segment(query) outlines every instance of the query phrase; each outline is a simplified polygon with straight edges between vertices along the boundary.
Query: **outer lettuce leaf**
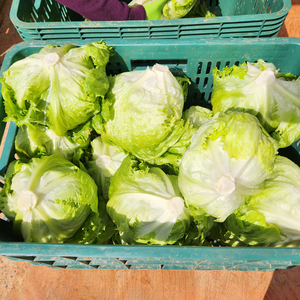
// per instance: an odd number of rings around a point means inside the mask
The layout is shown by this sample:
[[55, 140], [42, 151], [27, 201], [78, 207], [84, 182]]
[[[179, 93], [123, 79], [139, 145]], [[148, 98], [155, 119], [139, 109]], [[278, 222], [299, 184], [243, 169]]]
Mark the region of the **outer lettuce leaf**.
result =
[[215, 223], [214, 220], [215, 218], [206, 214], [205, 212], [197, 207], [189, 206], [189, 210], [191, 217], [191, 223], [189, 227], [186, 231], [184, 235], [176, 244], [184, 246], [185, 245], [192, 246], [203, 246], [208, 245], [207, 237], [211, 236], [210, 235], [210, 231], [213, 227]]
[[257, 119], [248, 113], [228, 112], [229, 113], [216, 114], [211, 120], [204, 123], [192, 137], [191, 144], [182, 156], [179, 172], [179, 177], [178, 181], [180, 189], [188, 206], [192, 206], [200, 208], [207, 214], [215, 217], [217, 222], [222, 222], [241, 205], [253, 194], [259, 191], [264, 180], [273, 169], [276, 154], [279, 144], [266, 133]]
[[[229, 231], [227, 229], [224, 222], [223, 223], [217, 222], [215, 222], [212, 228], [209, 233], [208, 239], [211, 243], [212, 245], [217, 246], [224, 246], [229, 247], [227, 246], [234, 247], [246, 247], [250, 246], [250, 245], [242, 241], [236, 237]], [[228, 218], [228, 219], [231, 218], [231, 214]]]
[[189, 123], [198, 128], [204, 123], [209, 120], [213, 117], [213, 113], [212, 110], [209, 109], [204, 107], [198, 106], [191, 106], [191, 107], [183, 112], [183, 118], [185, 121], [189, 121]]
[[22, 236], [25, 242], [57, 243], [61, 243], [72, 237], [83, 224], [91, 213], [98, 213], [98, 206], [97, 187], [92, 178], [73, 164], [57, 154], [40, 158], [34, 158], [27, 163], [19, 161], [14, 161], [9, 165], [4, 186], [0, 193], [0, 209], [6, 216], [14, 222], [14, 231], [18, 234]]
[[169, 175], [165, 174], [160, 168], [154, 167], [149, 168], [146, 164], [140, 163], [131, 156], [127, 156], [111, 180], [109, 192], [109, 200], [107, 204], [107, 209], [108, 213], [116, 225], [119, 232], [122, 243], [129, 244], [156, 244], [160, 245], [173, 244], [182, 237], [189, 225], [190, 219], [188, 211], [185, 206], [178, 187], [177, 180], [177, 176]]
[[120, 166], [122, 162], [128, 154], [126, 153], [120, 148], [114, 145], [110, 145], [105, 143], [102, 139], [100, 135], [91, 142], [91, 157], [88, 162], [87, 170], [96, 183], [98, 187], [98, 191], [101, 195], [107, 202], [108, 198], [108, 192], [111, 178], [115, 173]]
[[230, 110], [239, 110], [251, 113], [257, 117], [264, 127], [273, 137], [279, 141], [279, 147], [287, 147], [300, 138], [300, 78], [296, 79], [296, 76], [289, 74], [278, 73], [273, 63], [267, 63], [260, 59], [257, 63], [245, 63], [240, 66], [225, 67], [223, 70], [213, 69], [214, 83], [214, 87], [211, 100], [214, 112], [224, 112]]
[[[189, 86], [191, 83], [189, 78], [185, 74], [181, 74], [181, 71], [180, 74], [174, 75], [175, 78], [179, 84], [182, 88], [184, 98], [184, 102], [186, 102], [188, 95], [188, 90]], [[174, 74], [176, 71], [177, 70], [174, 70]]]
[[96, 242], [97, 240], [98, 235], [100, 235], [103, 230], [104, 230], [102, 220], [99, 216], [99, 213], [91, 213], [86, 219], [83, 223], [82, 225], [71, 238], [67, 239], [64, 243], [75, 244], [92, 244]]
[[[227, 239], [226, 243], [230, 245], [230, 241], [234, 240], [235, 242], [231, 244], [236, 247], [236, 239], [248, 245], [255, 246], [268, 246], [273, 245], [277, 242], [281, 240], [280, 232], [277, 227], [271, 224], [266, 222], [264, 216], [258, 212], [252, 211], [243, 210], [243, 206], [240, 210], [229, 216], [225, 223], [229, 233], [232, 233], [231, 237], [226, 233]], [[239, 246], [238, 242], [237, 246]]]
[[105, 212], [102, 217], [102, 230], [98, 233], [95, 241], [93, 242], [96, 244], [121, 244], [116, 226], [108, 214], [105, 207]]
[[79, 142], [72, 141], [72, 137], [67, 135], [63, 136], [58, 136], [50, 129], [42, 125], [35, 124], [28, 127], [24, 125], [19, 128], [15, 140], [15, 148], [19, 158], [23, 158], [28, 159], [39, 156], [46, 155], [58, 154], [74, 163], [78, 162], [84, 150], [88, 147], [89, 143], [89, 136], [82, 144], [78, 143], [83, 141], [77, 138], [75, 139]]
[[213, 112], [209, 109], [199, 106], [193, 106], [188, 109], [184, 111], [182, 118], [185, 122], [184, 132], [178, 141], [168, 149], [168, 151], [161, 156], [149, 162], [155, 165], [160, 165], [158, 166], [166, 165], [169, 173], [173, 174], [178, 175], [179, 169], [180, 164], [182, 156], [189, 146], [191, 142], [191, 139], [201, 125], [212, 118]]
[[287, 246], [299, 243], [300, 239], [300, 186], [299, 182], [300, 174], [300, 169], [297, 165], [287, 158], [282, 156], [278, 156], [274, 167], [274, 171], [269, 175], [265, 182], [263, 190], [256, 195], [252, 196], [248, 202], [228, 217], [225, 223], [226, 227], [233, 237], [238, 239], [246, 244], [260, 246]]
[[30, 126], [31, 123], [46, 125], [58, 135], [61, 136], [65, 135], [68, 130], [72, 130], [80, 124], [84, 123], [91, 117], [100, 111], [100, 105], [99, 98], [104, 97], [109, 87], [109, 83], [106, 73], [106, 66], [113, 51], [111, 46], [108, 46], [102, 41], [92, 43], [79, 47], [68, 44], [60, 47], [51, 45], [47, 45], [38, 53], [33, 54], [12, 64], [8, 70], [4, 72], [1, 79], [5, 110], [7, 114], [5, 121], [13, 121], [19, 126], [25, 125]]
[[186, 122], [184, 127], [184, 131], [183, 133], [177, 142], [173, 145], [162, 155], [152, 160], [148, 160], [148, 162], [154, 165], [159, 166], [167, 171], [168, 174], [178, 175], [181, 159], [183, 154], [189, 146], [191, 142], [191, 139], [193, 135], [197, 130], [197, 128], [192, 125], [189, 124], [189, 122]]
[[154, 159], [160, 156], [168, 150], [182, 136], [184, 129], [184, 121], [181, 119], [184, 101], [184, 94], [181, 86], [169, 70], [167, 66], [163, 66], [156, 64], [152, 69], [148, 68], [142, 71], [137, 71], [125, 72], [111, 78], [111, 87], [104, 100], [102, 106], [101, 115], [97, 115], [93, 120], [95, 130], [100, 133], [104, 141], [110, 144], [114, 144], [120, 147], [126, 151], [145, 161]]
[[107, 213], [106, 208], [106, 201], [100, 195], [98, 205], [98, 213], [92, 212], [87, 218], [81, 227], [71, 238], [65, 241], [65, 243], [82, 244], [111, 244], [113, 241], [113, 237], [117, 235], [116, 227], [115, 225]]

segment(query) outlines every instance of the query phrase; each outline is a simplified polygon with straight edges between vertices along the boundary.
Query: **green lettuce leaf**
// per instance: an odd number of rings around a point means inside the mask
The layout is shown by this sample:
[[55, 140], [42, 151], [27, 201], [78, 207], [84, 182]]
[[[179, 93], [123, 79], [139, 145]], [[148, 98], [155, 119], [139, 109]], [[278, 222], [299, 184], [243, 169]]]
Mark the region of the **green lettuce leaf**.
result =
[[114, 145], [110, 145], [103, 141], [101, 136], [97, 136], [91, 143], [91, 156], [87, 163], [87, 171], [94, 180], [98, 187], [98, 191], [101, 195], [107, 202], [108, 198], [108, 192], [111, 178], [115, 173], [120, 166], [122, 162], [128, 154], [126, 153], [120, 148]]
[[185, 18], [189, 18], [210, 17], [216, 17], [216, 15], [211, 12], [206, 6], [207, 5], [202, 4], [199, 2], [197, 2], [185, 17]]
[[[72, 141], [72, 133], [67, 134], [63, 136], [58, 136], [50, 129], [45, 126], [37, 124], [33, 124], [29, 127], [24, 125], [18, 128], [17, 134], [15, 140], [15, 146], [16, 152], [19, 158], [24, 159], [29, 159], [35, 157], [46, 155], [58, 154], [77, 165], [80, 158], [84, 151], [89, 145], [90, 140], [88, 135], [85, 140], [77, 138], [73, 138], [78, 142]], [[74, 136], [78, 134], [78, 132], [74, 132]]]
[[190, 145], [192, 136], [194, 135], [201, 125], [212, 118], [213, 112], [209, 109], [199, 106], [192, 106], [183, 112], [182, 118], [185, 122], [184, 131], [178, 141], [173, 145], [161, 156], [149, 161], [149, 163], [159, 166], [163, 166], [170, 174], [178, 175], [181, 159], [184, 153]]

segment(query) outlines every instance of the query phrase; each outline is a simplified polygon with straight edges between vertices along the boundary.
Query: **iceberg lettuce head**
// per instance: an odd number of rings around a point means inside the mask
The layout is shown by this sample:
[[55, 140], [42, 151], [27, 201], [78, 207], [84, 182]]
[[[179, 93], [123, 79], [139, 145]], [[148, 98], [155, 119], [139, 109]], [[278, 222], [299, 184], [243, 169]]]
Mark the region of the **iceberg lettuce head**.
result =
[[109, 200], [107, 204], [107, 211], [111, 218], [115, 223], [120, 235], [122, 242], [126, 244], [155, 244], [160, 245], [173, 244], [183, 236], [190, 223], [190, 216], [178, 187], [177, 176], [164, 173], [159, 167], [151, 167], [144, 163], [139, 163], [134, 157], [129, 155], [125, 158], [113, 177], [112, 177], [109, 190]]
[[279, 141], [279, 148], [287, 147], [300, 138], [300, 77], [293, 76], [289, 73], [279, 73], [276, 69], [274, 63], [268, 63], [260, 59], [257, 63], [246, 62], [239, 66], [225, 67], [223, 70], [213, 69], [213, 76], [214, 80], [211, 101], [214, 112], [224, 112], [230, 110], [238, 110], [247, 112], [256, 116], [267, 131], [272, 136]]
[[181, 118], [184, 104], [184, 94], [183, 89], [167, 66], [156, 64], [150, 69], [124, 72], [110, 78], [111, 83], [111, 87], [102, 103], [101, 117], [94, 118], [95, 130], [101, 135], [103, 140], [109, 144], [113, 144], [134, 155], [140, 159], [147, 161], [159, 157], [169, 149], [180, 137], [183, 133], [184, 129], [184, 122]]
[[[0, 209], [9, 219], [13, 221], [14, 231], [21, 236], [22, 236], [25, 242], [61, 243], [72, 237], [81, 227], [89, 217], [96, 224], [101, 225], [101, 220], [97, 220], [98, 210], [98, 205], [97, 186], [90, 176], [69, 161], [57, 154], [49, 156], [44, 156], [40, 158], [34, 158], [26, 163], [16, 160], [9, 165], [4, 186], [0, 193]], [[90, 226], [85, 226], [86, 230], [91, 230]]]
[[300, 185], [299, 181], [300, 175], [300, 167], [286, 157], [278, 156], [275, 163], [274, 170], [267, 178], [264, 184], [264, 189], [259, 193], [253, 196], [242, 206], [226, 219], [225, 224], [227, 229], [234, 237], [248, 245], [263, 246], [292, 246], [300, 243]]
[[91, 117], [100, 111], [100, 102], [99, 98], [104, 97], [109, 87], [108, 78], [106, 74], [106, 66], [113, 51], [111, 46], [106, 46], [103, 41], [95, 42], [79, 47], [69, 44], [61, 46], [51, 45], [47, 45], [38, 52], [31, 55], [12, 64], [9, 69], [4, 72], [1, 80], [5, 109], [7, 116], [4, 121], [13, 121], [19, 126], [34, 123], [45, 125], [57, 135], [62, 136], [68, 131], [87, 121]]
[[191, 144], [185, 152], [182, 157], [179, 169], [178, 181], [180, 189], [188, 206], [193, 206], [194, 212], [197, 207], [202, 211], [209, 215], [215, 217], [217, 222], [222, 222], [246, 200], [251, 195], [258, 192], [266, 177], [272, 172], [278, 147], [278, 143], [272, 138], [267, 133], [262, 127], [257, 118], [247, 113], [233, 112], [226, 113], [218, 113], [210, 120], [204, 123], [192, 137]]

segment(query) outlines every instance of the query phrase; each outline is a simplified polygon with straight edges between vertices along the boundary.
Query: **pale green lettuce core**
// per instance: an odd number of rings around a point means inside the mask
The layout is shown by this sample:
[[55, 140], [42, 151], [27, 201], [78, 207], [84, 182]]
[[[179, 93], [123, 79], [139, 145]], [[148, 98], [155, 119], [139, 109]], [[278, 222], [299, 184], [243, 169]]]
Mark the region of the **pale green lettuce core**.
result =
[[91, 142], [92, 152], [92, 156], [88, 162], [88, 166], [87, 171], [95, 181], [98, 187], [99, 191], [106, 201], [108, 198], [108, 191], [111, 178], [115, 173], [120, 166], [122, 162], [128, 154], [126, 153], [120, 148], [114, 145], [110, 145], [106, 143], [102, 140], [101, 135]]
[[103, 41], [91, 43], [80, 47], [68, 44], [62, 46], [48, 45], [40, 50], [40, 52], [33, 54], [12, 64], [8, 70], [4, 72], [1, 80], [5, 109], [7, 116], [4, 121], [14, 121], [18, 126], [25, 125], [30, 126], [30, 124], [35, 123], [49, 127], [56, 135], [63, 136], [68, 131], [87, 121], [91, 117], [100, 111], [100, 103], [99, 98], [104, 97], [109, 87], [108, 78], [106, 74], [106, 66], [113, 51], [111, 46], [108, 46], [107, 47]]
[[61, 243], [72, 237], [90, 215], [93, 214], [97, 217], [98, 211], [98, 206], [97, 187], [92, 178], [73, 164], [57, 154], [40, 158], [34, 158], [27, 163], [19, 161], [13, 161], [9, 166], [6, 176], [5, 184], [0, 193], [0, 209], [6, 216], [14, 222], [14, 231], [18, 234], [22, 236], [25, 242], [57, 243]]
[[251, 113], [256, 116], [264, 127], [275, 139], [279, 141], [279, 148], [287, 147], [300, 138], [300, 79], [290, 74], [279, 73], [274, 64], [266, 62], [260, 59], [257, 63], [245, 63], [240, 66], [225, 67], [223, 70], [213, 69], [214, 85], [211, 101], [214, 112], [218, 112], [232, 110], [239, 110]]
[[180, 137], [183, 133], [184, 129], [184, 121], [181, 119], [184, 101], [183, 89], [170, 71], [167, 66], [156, 64], [150, 70], [149, 66], [146, 70], [138, 71], [125, 72], [111, 78], [111, 87], [102, 103], [102, 108], [101, 115], [103, 124], [99, 128], [99, 132], [105, 142], [116, 145], [139, 158], [145, 160], [149, 160], [157, 158], [167, 151]]
[[182, 157], [179, 172], [179, 177], [178, 181], [180, 189], [188, 206], [197, 207], [202, 210], [207, 214], [216, 218], [216, 221], [222, 222], [234, 211], [251, 195], [258, 192], [263, 182], [270, 172], [272, 172], [278, 147], [278, 143], [265, 132], [258, 120], [253, 116], [247, 113], [231, 112], [226, 113], [217, 113], [211, 120], [204, 123], [193, 136], [191, 140], [191, 144]]
[[121, 165], [111, 180], [109, 192], [109, 200], [107, 204], [107, 210], [110, 216], [115, 223], [119, 231], [122, 242], [126, 244], [156, 244], [160, 245], [173, 244], [183, 236], [190, 223], [189, 215], [178, 187], [177, 176], [172, 175], [168, 175], [159, 168], [140, 164], [133, 157], [129, 156], [123, 160]]
[[300, 175], [300, 167], [287, 158], [282, 156], [278, 156], [275, 163], [274, 170], [267, 178], [264, 184], [264, 189], [256, 195], [252, 196], [246, 204], [229, 216], [225, 223], [226, 227], [235, 237], [249, 245], [266, 246], [287, 246], [300, 241], [300, 185], [299, 181]]

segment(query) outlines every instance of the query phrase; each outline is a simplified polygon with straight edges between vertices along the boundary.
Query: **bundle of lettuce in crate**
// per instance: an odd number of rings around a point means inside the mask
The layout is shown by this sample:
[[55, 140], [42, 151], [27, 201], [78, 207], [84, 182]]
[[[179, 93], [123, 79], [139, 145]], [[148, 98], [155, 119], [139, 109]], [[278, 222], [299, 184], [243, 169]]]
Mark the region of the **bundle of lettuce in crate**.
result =
[[106, 68], [111, 56], [115, 54], [113, 47], [101, 41], [92, 42], [80, 47], [68, 44], [62, 46], [47, 45], [39, 52], [13, 63], [1, 79], [6, 116], [5, 121], [16, 122], [18, 129], [15, 139], [16, 159], [9, 164], [0, 196], [0, 209], [13, 224], [14, 232], [26, 242], [100, 244], [147, 245], [240, 246], [297, 246], [300, 239], [300, 167], [282, 152], [300, 138], [300, 77], [289, 73], [281, 73], [272, 62], [266, 62], [259, 58], [255, 61], [213, 70], [213, 88], [210, 107], [195, 106], [185, 107], [190, 81], [188, 76], [172, 74], [168, 66], [157, 63], [142, 70], [135, 70], [107, 76]]

